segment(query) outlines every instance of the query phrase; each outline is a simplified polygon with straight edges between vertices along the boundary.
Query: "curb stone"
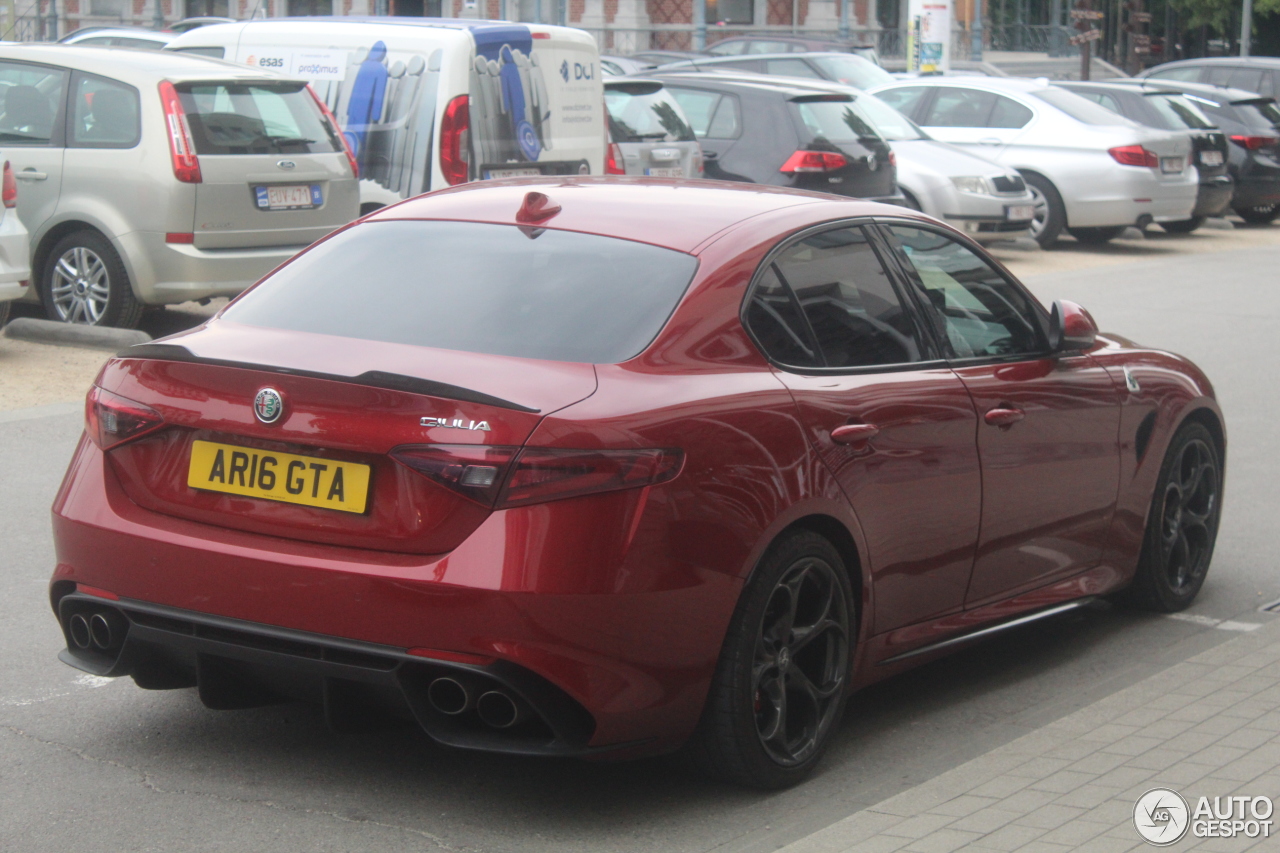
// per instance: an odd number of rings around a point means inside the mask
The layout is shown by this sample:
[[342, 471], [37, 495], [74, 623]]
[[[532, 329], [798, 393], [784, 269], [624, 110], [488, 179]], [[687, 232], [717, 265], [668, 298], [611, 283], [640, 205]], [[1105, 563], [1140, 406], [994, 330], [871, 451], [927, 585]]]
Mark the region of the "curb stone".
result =
[[152, 337], [145, 331], [73, 324], [23, 317], [10, 320], [3, 330], [6, 337], [46, 344], [82, 347], [114, 351], [130, 346], [151, 341]]

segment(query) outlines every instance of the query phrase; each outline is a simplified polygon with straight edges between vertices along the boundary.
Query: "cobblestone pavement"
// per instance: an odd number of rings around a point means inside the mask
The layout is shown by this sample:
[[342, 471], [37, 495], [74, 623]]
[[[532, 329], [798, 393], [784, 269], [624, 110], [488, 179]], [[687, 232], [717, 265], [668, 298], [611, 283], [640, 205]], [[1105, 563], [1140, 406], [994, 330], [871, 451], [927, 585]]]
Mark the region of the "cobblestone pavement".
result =
[[[1168, 787], [1182, 794], [1194, 813], [1199, 797], [1280, 796], [1280, 621], [1259, 627], [1235, 622], [1244, 634], [845, 819], [783, 848], [779, 853], [931, 853], [1003, 851], [1054, 853], [1077, 850], [1105, 853], [1153, 848], [1139, 837], [1133, 819], [1136, 799], [1154, 787]], [[1280, 849], [1280, 820], [1275, 821], [1269, 838], [1195, 838], [1191, 830], [1169, 850], [1238, 851]]]

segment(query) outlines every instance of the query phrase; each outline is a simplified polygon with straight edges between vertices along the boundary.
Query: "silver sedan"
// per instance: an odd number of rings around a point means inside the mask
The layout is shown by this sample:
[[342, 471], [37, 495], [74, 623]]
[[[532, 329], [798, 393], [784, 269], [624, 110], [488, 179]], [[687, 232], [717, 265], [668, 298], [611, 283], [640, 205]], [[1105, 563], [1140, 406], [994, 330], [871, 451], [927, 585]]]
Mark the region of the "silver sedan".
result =
[[1048, 81], [1019, 78], [948, 77], [901, 81], [872, 91], [922, 126], [932, 137], [961, 146], [1020, 173], [1036, 197], [1037, 211], [1031, 233], [1043, 247], [1054, 244], [1064, 229], [1082, 243], [1103, 243], [1119, 235], [1128, 226], [1189, 219], [1197, 197], [1198, 175], [1191, 161], [1191, 143], [1185, 136], [1141, 126], [1068, 91], [1049, 86]]

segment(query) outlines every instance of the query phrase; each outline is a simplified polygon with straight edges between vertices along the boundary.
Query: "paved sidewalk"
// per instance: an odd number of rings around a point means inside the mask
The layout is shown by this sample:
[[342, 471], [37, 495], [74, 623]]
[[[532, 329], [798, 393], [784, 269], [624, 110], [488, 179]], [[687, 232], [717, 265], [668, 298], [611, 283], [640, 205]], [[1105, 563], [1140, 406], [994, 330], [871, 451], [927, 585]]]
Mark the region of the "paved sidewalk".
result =
[[[1182, 794], [1194, 813], [1199, 797], [1258, 796], [1280, 798], [1280, 620], [1214, 648], [785, 847], [780, 853], [948, 853], [952, 851], [1084, 851], [1088, 853], [1156, 849], [1142, 840], [1132, 822], [1136, 799], [1153, 787], [1168, 787]], [[1280, 811], [1276, 812], [1270, 838], [1194, 838], [1191, 832], [1168, 849], [1213, 851], [1280, 850]]]

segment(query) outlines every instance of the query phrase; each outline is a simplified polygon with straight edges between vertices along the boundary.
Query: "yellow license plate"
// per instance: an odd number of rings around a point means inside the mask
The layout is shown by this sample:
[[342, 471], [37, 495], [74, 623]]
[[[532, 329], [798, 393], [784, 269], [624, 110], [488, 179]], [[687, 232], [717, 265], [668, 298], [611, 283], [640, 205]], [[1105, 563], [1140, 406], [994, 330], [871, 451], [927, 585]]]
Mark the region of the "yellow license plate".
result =
[[196, 440], [192, 445], [187, 484], [193, 489], [213, 491], [348, 512], [363, 513], [367, 505], [371, 468], [367, 465]]

